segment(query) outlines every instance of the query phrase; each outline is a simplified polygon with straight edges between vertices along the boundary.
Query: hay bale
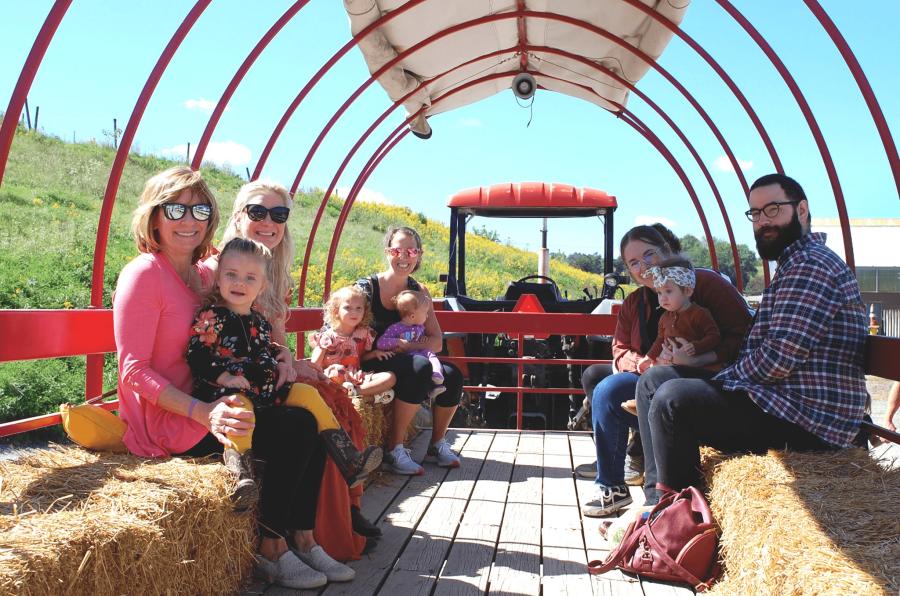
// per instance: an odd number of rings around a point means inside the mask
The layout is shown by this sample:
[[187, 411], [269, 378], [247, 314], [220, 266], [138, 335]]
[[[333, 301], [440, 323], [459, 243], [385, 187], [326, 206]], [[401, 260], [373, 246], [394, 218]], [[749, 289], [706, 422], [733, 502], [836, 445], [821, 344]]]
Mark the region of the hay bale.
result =
[[385, 405], [381, 404], [367, 403], [363, 398], [353, 398], [353, 403], [354, 407], [362, 419], [366, 434], [366, 444], [380, 446], [385, 444], [392, 417], [392, 404]]
[[[389, 433], [393, 418], [393, 402], [386, 404], [367, 403], [363, 398], [352, 398], [354, 407], [361, 417], [366, 434], [366, 442], [368, 445], [383, 446], [391, 449], [394, 445], [387, 445], [389, 438]], [[418, 434], [420, 429], [416, 424], [415, 418], [408, 426], [405, 440], [409, 441]]]
[[726, 457], [711, 451], [704, 451], [704, 467], [710, 488], [711, 507], [722, 529], [721, 550], [727, 572], [714, 587], [715, 594], [898, 594], [900, 586], [900, 470], [887, 471], [861, 449], [848, 449], [830, 453], [804, 453], [773, 451], [764, 456], [750, 455]]
[[226, 495], [229, 480], [223, 466], [211, 460], [179, 459], [149, 460], [127, 455], [91, 453], [76, 447], [51, 446], [16, 461], [0, 463], [0, 593], [21, 595], [58, 594], [186, 593], [207, 594], [236, 593], [252, 567], [255, 536], [255, 517], [233, 513]]

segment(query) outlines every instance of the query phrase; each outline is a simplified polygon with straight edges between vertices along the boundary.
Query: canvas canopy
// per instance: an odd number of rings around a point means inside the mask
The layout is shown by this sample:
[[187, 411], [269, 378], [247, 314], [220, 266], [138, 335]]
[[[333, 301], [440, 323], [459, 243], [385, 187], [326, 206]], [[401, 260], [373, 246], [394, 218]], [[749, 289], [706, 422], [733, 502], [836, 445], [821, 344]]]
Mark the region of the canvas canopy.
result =
[[[641, 57], [580, 24], [603, 29], [655, 60], [660, 56], [671, 38], [673, 32], [643, 12], [621, 0], [428, 0], [394, 18], [361, 40], [358, 45], [372, 74], [403, 52], [443, 31], [474, 22], [473, 26], [461, 28], [424, 46], [406, 56], [377, 79], [392, 101], [397, 101], [424, 83], [422, 87], [402, 103], [410, 116], [424, 107], [423, 113], [410, 126], [422, 137], [431, 133], [426, 117], [478, 101], [494, 94], [508, 90], [514, 77], [521, 72], [531, 72], [540, 88], [580, 98], [612, 111], [627, 103], [628, 90], [620, 82], [572, 58], [538, 48], [550, 48], [583, 57], [608, 69], [634, 84], [651, 68]], [[403, 7], [410, 0], [344, 0], [353, 36], [388, 13]], [[641, 0], [645, 5], [677, 25], [682, 21], [690, 0]], [[480, 77], [502, 73], [510, 74], [466, 88], [439, 102], [434, 101], [446, 93]], [[509, 13], [510, 18], [479, 23], [479, 19]], [[484, 59], [477, 59], [491, 53], [496, 53]]]

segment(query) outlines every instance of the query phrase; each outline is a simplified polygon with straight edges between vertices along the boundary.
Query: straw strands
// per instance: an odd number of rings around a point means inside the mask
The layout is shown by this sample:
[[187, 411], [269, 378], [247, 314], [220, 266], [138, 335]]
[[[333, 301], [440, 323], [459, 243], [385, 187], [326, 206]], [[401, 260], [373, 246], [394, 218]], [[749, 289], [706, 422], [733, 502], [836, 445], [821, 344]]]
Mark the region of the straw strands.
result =
[[92, 453], [76, 447], [52, 446], [12, 462], [0, 463], [0, 594], [74, 594], [173, 593], [217, 594], [237, 592], [254, 559], [255, 517], [233, 513], [227, 495], [229, 478], [223, 466], [212, 459], [190, 460], [183, 459], [149, 460], [126, 455]]
[[806, 453], [771, 451], [765, 456], [750, 455], [727, 457], [710, 450], [704, 450], [704, 466], [710, 488], [709, 497], [714, 514], [722, 529], [721, 547], [727, 573], [712, 591], [717, 594], [897, 594], [900, 589], [900, 470], [887, 471], [863, 449], [847, 449], [830, 453]]

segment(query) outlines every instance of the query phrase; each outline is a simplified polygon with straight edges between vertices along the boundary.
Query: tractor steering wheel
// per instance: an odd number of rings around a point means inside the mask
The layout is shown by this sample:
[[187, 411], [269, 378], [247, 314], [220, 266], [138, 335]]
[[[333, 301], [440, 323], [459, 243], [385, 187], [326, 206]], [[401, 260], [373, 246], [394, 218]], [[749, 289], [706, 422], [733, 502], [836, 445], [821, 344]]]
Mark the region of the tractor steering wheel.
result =
[[554, 289], [556, 295], [561, 296], [557, 282], [551, 278], [547, 276], [539, 275], [530, 275], [522, 278], [514, 282], [514, 284], [534, 279], [542, 279], [547, 281]]

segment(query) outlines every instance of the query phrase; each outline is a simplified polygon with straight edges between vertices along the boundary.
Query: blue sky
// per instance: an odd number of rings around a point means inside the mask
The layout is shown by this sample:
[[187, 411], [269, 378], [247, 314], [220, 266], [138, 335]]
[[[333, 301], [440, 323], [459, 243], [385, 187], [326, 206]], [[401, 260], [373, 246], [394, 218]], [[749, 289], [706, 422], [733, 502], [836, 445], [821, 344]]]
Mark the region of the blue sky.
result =
[[[660, 155], [630, 128], [598, 107], [564, 95], [538, 92], [530, 115], [508, 91], [476, 104], [432, 117], [433, 138], [425, 142], [408, 135], [368, 180], [365, 194], [412, 208], [440, 221], [448, 221], [446, 199], [460, 189], [506, 181], [542, 180], [599, 188], [618, 196], [617, 235], [635, 223], [658, 219], [669, 223], [678, 234], [701, 234], [696, 213], [679, 179]], [[67, 139], [102, 139], [116, 117], [123, 128], [153, 64], [193, 2], [170, 0], [74, 0], [49, 49], [29, 95], [31, 106], [40, 106], [40, 128]], [[851, 218], [900, 217], [900, 205], [884, 152], [859, 91], [837, 51], [802, 1], [740, 0], [734, 3], [764, 34], [794, 74], [822, 128], [837, 167]], [[197, 144], [210, 111], [243, 58], [291, 2], [216, 0], [202, 15], [160, 82], [137, 132], [134, 150], [181, 156], [184, 143]], [[349, 38], [348, 20], [339, 1], [312, 0], [269, 46], [238, 89], [213, 138], [219, 159], [228, 159], [238, 173], [253, 168], [276, 122], [308, 78]], [[815, 142], [787, 88], [754, 42], [711, 0], [694, 0], [682, 24], [729, 72], [757, 110], [788, 170], [806, 187], [814, 217], [837, 217], [833, 196]], [[895, 0], [821, 0], [823, 6], [842, 31], [870, 80], [896, 141], [900, 143], [900, 41], [893, 27], [900, 21], [900, 3]], [[660, 61], [688, 87], [721, 128], [751, 180], [774, 169], [749, 119], [714, 72], [682, 42], [674, 38]], [[262, 174], [290, 185], [313, 139], [331, 114], [368, 75], [360, 54], [354, 50], [328, 75], [294, 115]], [[753, 244], [743, 194], [734, 173], [718, 166], [724, 153], [703, 121], [661, 76], [652, 71], [638, 84], [684, 128], [720, 186], [738, 241]], [[53, 2], [34, 0], [6, 4], [0, 26], [0, 110], [5, 108], [31, 44]], [[326, 187], [347, 150], [389, 102], [381, 88], [373, 85], [340, 121], [315, 158], [301, 185]], [[685, 167], [698, 191], [715, 236], [725, 238], [724, 225], [710, 190], [687, 151], [665, 124], [636, 96], [628, 106], [656, 131]], [[598, 222], [553, 222], [549, 225], [552, 250], [598, 252], [602, 244]], [[539, 223], [476, 220], [518, 245], [534, 249], [540, 244]], [[371, 153], [403, 117], [398, 112], [378, 129], [337, 185], [348, 188]]]

